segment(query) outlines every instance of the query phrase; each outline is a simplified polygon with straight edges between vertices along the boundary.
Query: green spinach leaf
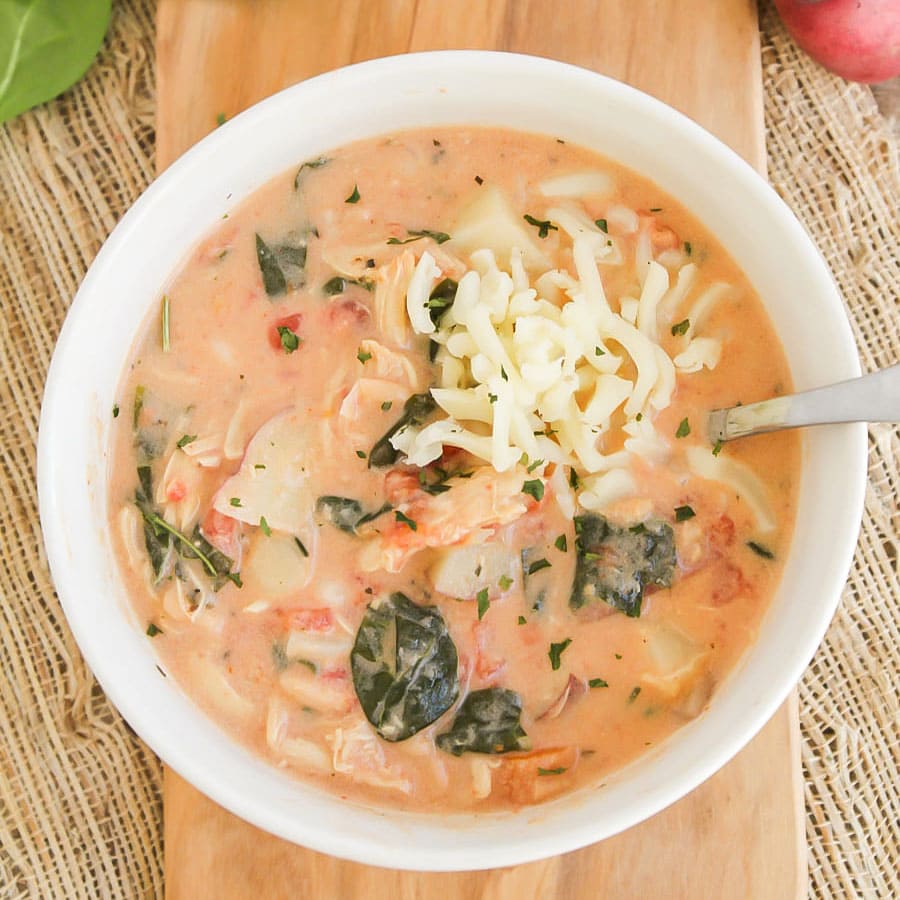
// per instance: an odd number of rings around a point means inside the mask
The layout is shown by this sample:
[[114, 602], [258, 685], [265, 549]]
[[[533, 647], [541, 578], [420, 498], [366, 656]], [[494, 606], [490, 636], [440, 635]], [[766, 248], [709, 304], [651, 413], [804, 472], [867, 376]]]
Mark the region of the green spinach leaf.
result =
[[634, 527], [621, 529], [611, 525], [603, 516], [588, 515], [576, 518], [577, 550], [576, 572], [569, 607], [576, 609], [586, 606], [596, 599], [601, 599], [631, 617], [640, 617], [645, 586], [669, 587], [674, 576], [675, 560], [674, 532], [671, 526], [661, 521], [650, 520]]
[[458, 281], [448, 277], [440, 281], [431, 292], [427, 305], [432, 322], [437, 326], [445, 312], [453, 305], [458, 288]]
[[304, 268], [306, 263], [307, 247], [304, 243], [273, 245], [268, 244], [256, 233], [256, 252], [265, 290], [270, 298], [282, 295], [303, 285], [305, 278]]
[[327, 157], [322, 156], [308, 161], [301, 164], [294, 178], [294, 189], [299, 190], [305, 175], [308, 170], [314, 170], [322, 167], [330, 161]]
[[357, 500], [330, 495], [326, 495], [318, 498], [316, 505], [316, 511], [327, 519], [332, 525], [348, 533], [353, 533], [358, 523], [363, 516], [363, 510], [361, 505]]
[[386, 600], [377, 600], [370, 604], [360, 625], [351, 654], [351, 671], [355, 690], [366, 717], [383, 739], [394, 742], [407, 739], [435, 721], [451, 707], [458, 695], [458, 654], [438, 607], [417, 606], [399, 591]]
[[466, 697], [457, 712], [450, 730], [437, 736], [436, 743], [439, 749], [457, 756], [465, 752], [494, 754], [531, 750], [531, 740], [520, 725], [521, 701], [518, 694], [510, 690], [498, 688], [489, 688], [472, 692]]
[[135, 497], [135, 502], [143, 517], [145, 544], [157, 584], [169, 573], [172, 551], [185, 560], [199, 560], [206, 575], [211, 578], [214, 591], [218, 591], [228, 580], [242, 587], [239, 571], [232, 571], [233, 560], [213, 547], [201, 532], [199, 526], [195, 526], [193, 534], [189, 537], [164, 519], [153, 503], [152, 473], [149, 465], [141, 465], [137, 469], [139, 484]]
[[8, 120], [33, 106], [53, 98], [75, 83], [90, 66], [103, 40], [109, 22], [111, 5], [110, 0], [81, 0], [77, 3], [54, 0], [20, 0], [12, 3], [0, 3], [0, 122]]
[[368, 462], [369, 467], [383, 467], [391, 465], [396, 462], [399, 454], [389, 441], [401, 428], [410, 425], [417, 425], [422, 424], [435, 408], [436, 404], [430, 393], [412, 395], [405, 403], [402, 415], [395, 423], [373, 446], [369, 453]]

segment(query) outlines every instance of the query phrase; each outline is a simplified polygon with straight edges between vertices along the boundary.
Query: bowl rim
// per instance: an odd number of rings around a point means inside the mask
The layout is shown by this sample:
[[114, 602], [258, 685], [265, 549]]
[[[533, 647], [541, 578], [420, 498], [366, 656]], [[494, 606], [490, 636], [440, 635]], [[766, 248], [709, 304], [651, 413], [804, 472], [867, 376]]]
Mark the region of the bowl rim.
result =
[[[824, 261], [792, 213], [765, 180], [735, 152], [683, 114], [635, 88], [589, 70], [545, 58], [494, 51], [451, 50], [426, 52], [379, 58], [328, 72], [287, 88], [250, 107], [194, 145], [154, 181], [125, 214], [96, 257], [69, 310], [48, 372], [40, 421], [37, 464], [40, 517], [49, 562], [66, 618], [86, 659], [109, 698], [141, 738], [176, 772], [222, 806], [260, 828], [318, 851], [376, 866], [386, 865], [383, 849], [355, 836], [324, 834], [313, 827], [261, 812], [242, 786], [218, 779], [213, 771], [197, 763], [176, 737], [145, 716], [139, 699], [127, 690], [91, 638], [90, 624], [79, 611], [73, 566], [66, 553], [66, 525], [56, 514], [60, 504], [60, 468], [53, 464], [63, 439], [55, 425], [69, 396], [68, 370], [77, 362], [76, 327], [103, 280], [111, 259], [130, 241], [161, 196], [222, 151], [236, 135], [251, 132], [261, 120], [281, 111], [286, 113], [312, 91], [345, 89], [359, 78], [376, 79], [402, 72], [408, 77], [472, 66], [486, 73], [551, 77], [607, 94], [656, 119], [704, 147], [807, 251], [806, 263], [815, 271], [821, 285], [830, 284], [829, 304], [840, 308], [840, 299]], [[814, 623], [799, 641], [778, 687], [753, 708], [744, 731], [724, 735], [710, 753], [688, 765], [676, 790], [652, 792], [636, 800], [628, 815], [552, 833], [546, 831], [502, 845], [492, 845], [465, 859], [456, 848], [423, 848], [414, 842], [393, 848], [396, 854], [386, 861], [390, 867], [417, 870], [459, 870], [505, 866], [536, 860], [583, 847], [644, 820], [687, 794], [726, 763], [764, 726], [794, 687], [826, 631], [851, 564], [863, 508], [867, 451], [865, 425], [844, 426], [852, 461], [845, 473], [847, 522], [832, 555], [833, 595], [820, 604]], [[847, 316], [842, 312], [843, 342], [849, 355], [842, 362], [846, 378], [860, 373]], [[539, 812], [553, 804], [526, 809]]]

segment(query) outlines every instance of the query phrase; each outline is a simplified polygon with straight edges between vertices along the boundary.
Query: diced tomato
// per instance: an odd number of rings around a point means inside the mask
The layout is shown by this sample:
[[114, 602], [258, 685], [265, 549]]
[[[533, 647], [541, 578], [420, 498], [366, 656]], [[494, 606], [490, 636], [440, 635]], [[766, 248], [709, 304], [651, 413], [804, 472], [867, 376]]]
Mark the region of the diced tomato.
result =
[[342, 682], [348, 680], [348, 670], [344, 667], [336, 667], [324, 670], [320, 673], [320, 677], [325, 680], [337, 682]]
[[179, 502], [184, 499], [187, 493], [187, 489], [184, 483], [179, 479], [174, 479], [166, 485], [166, 497], [169, 502]]
[[318, 632], [329, 631], [334, 627], [334, 618], [330, 608], [298, 608], [288, 611], [287, 615], [289, 627], [297, 630]]
[[716, 580], [711, 596], [711, 601], [714, 606], [721, 606], [729, 603], [739, 596], [749, 593], [751, 585], [744, 575], [742, 569], [737, 565], [724, 559], [716, 568]]
[[655, 254], [668, 250], [673, 250], [681, 247], [681, 240], [677, 233], [670, 227], [659, 224], [656, 216], [648, 211], [640, 210], [638, 214], [642, 224], [649, 231], [651, 247]]
[[475, 673], [483, 680], [489, 682], [493, 679], [504, 669], [506, 664], [504, 660], [491, 657], [486, 650], [486, 645], [490, 639], [490, 628], [485, 622], [478, 622], [473, 625], [473, 630], [475, 658]]
[[241, 523], [237, 520], [221, 513], [214, 508], [210, 508], [201, 525], [201, 532], [215, 548], [233, 560], [238, 558], [240, 550], [240, 535]]
[[327, 311], [327, 317], [331, 326], [340, 329], [362, 325], [368, 322], [370, 316], [369, 309], [357, 301], [345, 298], [331, 302]]
[[286, 327], [296, 334], [302, 320], [302, 314], [297, 313], [282, 318], [276, 321], [270, 328], [268, 333], [268, 337], [270, 345], [273, 349], [284, 352], [280, 334], [278, 330], [281, 327]]
[[735, 537], [735, 522], [728, 516], [723, 514], [708, 526], [707, 532], [710, 548], [718, 553], [722, 553], [725, 549], [733, 544]]

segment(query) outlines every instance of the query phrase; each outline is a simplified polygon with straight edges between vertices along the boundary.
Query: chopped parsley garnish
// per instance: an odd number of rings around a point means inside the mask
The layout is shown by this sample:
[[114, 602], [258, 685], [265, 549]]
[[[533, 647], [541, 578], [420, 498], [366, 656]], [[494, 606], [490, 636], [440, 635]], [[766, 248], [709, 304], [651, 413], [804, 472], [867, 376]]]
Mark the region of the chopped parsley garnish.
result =
[[417, 531], [417, 523], [399, 510], [395, 510], [395, 520], [406, 525], [413, 531]]
[[360, 348], [357, 354], [357, 358], [361, 364], [364, 364], [372, 358], [372, 354], [368, 352], [364, 351]]
[[278, 326], [277, 330], [282, 348], [284, 349], [285, 353], [290, 354], [296, 351], [300, 344], [300, 337], [287, 326]]
[[712, 455], [717, 457], [720, 454], [723, 447], [723, 442], [719, 439], [714, 446], [712, 450]]
[[752, 540], [747, 542], [747, 547], [762, 558], [771, 560], [775, 558], [775, 554], [765, 546]]
[[513, 583], [513, 579], [505, 574], [500, 577], [498, 584], [501, 590], [504, 591], [508, 590]]
[[481, 176], [477, 175], [474, 178], [474, 179], [478, 185], [482, 185], [484, 180]]
[[643, 420], [643, 414], [640, 412], [638, 412], [635, 417], [635, 421], [639, 422]]
[[504, 367], [501, 364], [500, 371], [501, 377], [503, 380], [508, 382], [509, 379]]
[[219, 112], [216, 116], [216, 123], [217, 127], [222, 126], [226, 122], [227, 118], [225, 112]]
[[388, 411], [391, 409], [392, 405], [392, 401], [386, 401], [381, 404], [381, 407], [382, 411]]
[[685, 335], [690, 327], [690, 322], [689, 318], [685, 318], [671, 327], [671, 334], [674, 336], [681, 336]]
[[572, 638], [567, 638], [562, 641], [557, 643], [551, 643], [549, 649], [548, 656], [550, 660], [552, 669], [555, 671], [559, 669], [561, 664], [561, 657], [563, 653], [572, 642]]
[[402, 240], [393, 236], [387, 240], [387, 244], [392, 245], [401, 245], [416, 241], [423, 238], [431, 238], [439, 245], [451, 239], [450, 235], [444, 232], [434, 231], [426, 229], [418, 230], [413, 230], [407, 229], [407, 238]]
[[608, 224], [606, 219], [595, 219], [595, 224], [599, 230], [605, 233], [608, 233]]
[[538, 776], [550, 776], [561, 775], [567, 771], [567, 767], [562, 767], [546, 769], [538, 766], [537, 771]]
[[686, 241], [685, 243], [684, 241], [684, 247], [685, 253], [689, 256], [693, 255], [692, 254], [692, 247], [691, 243]]
[[198, 435], [194, 434], [194, 435], [185, 434], [177, 441], [176, 448], [182, 449], [189, 444], [193, 442], [197, 439]]
[[580, 485], [580, 481], [578, 476], [574, 468], [570, 468], [569, 477], [569, 483], [570, 487], [574, 490], [578, 489]]
[[162, 330], [162, 351], [167, 353], [170, 349], [170, 302], [168, 296], [164, 295], [162, 299], [162, 305], [161, 314], [162, 320], [161, 324]]
[[525, 214], [523, 217], [526, 222], [531, 225], [538, 228], [538, 234], [539, 238], [546, 238], [551, 230], [558, 231], [558, 226], [554, 225], [550, 220], [539, 220], [529, 214]]
[[358, 187], [355, 183], [353, 190], [349, 197], [345, 198], [345, 203], [353, 204], [357, 203], [360, 199], [360, 195]]
[[605, 351], [599, 346], [595, 346], [595, 356], [599, 357], [605, 355]]
[[497, 394], [492, 393], [488, 393], [488, 398], [490, 403], [492, 404], [496, 402], [498, 398]]
[[148, 626], [146, 630], [146, 635], [151, 638], [163, 633], [162, 629], [159, 628], [156, 624], [151, 622]]
[[683, 438], [687, 436], [692, 432], [689, 423], [687, 416], [681, 420], [675, 434], [675, 438]]
[[480, 589], [476, 596], [477, 603], [478, 619], [481, 620], [489, 608], [490, 602], [487, 588]]
[[269, 526], [265, 517], [261, 515], [259, 522], [259, 526], [261, 530], [266, 537], [270, 537], [272, 533], [270, 526]]
[[617, 653], [614, 654], [614, 655], [617, 660], [621, 660], [623, 658], [621, 654]]
[[527, 480], [523, 483], [522, 492], [531, 496], [537, 501], [541, 501], [544, 495], [544, 485], [542, 480], [538, 479]]
[[688, 505], [683, 505], [675, 508], [674, 512], [675, 514], [675, 522], [681, 522], [693, 518], [695, 515], [695, 511]]
[[254, 469], [259, 470], [264, 470], [266, 469], [266, 465], [264, 464], [254, 464]]
[[588, 684], [589, 688], [608, 688], [608, 682], [601, 678], [593, 678], [588, 680]]
[[649, 211], [654, 213], [661, 212], [663, 208], [659, 207], [653, 207], [655, 208], [650, 208], [650, 210]]
[[112, 410], [112, 414], [113, 418], [117, 418], [119, 414], [120, 408], [119, 410], [119, 406], [116, 402], [116, 404], [114, 404]]
[[530, 474], [537, 468], [544, 464], [544, 459], [539, 459], [532, 462], [527, 466], [526, 471]]
[[527, 574], [531, 575], [543, 569], [551, 567], [552, 565], [546, 558], [542, 558], [530, 564], [527, 570]]
[[641, 693], [641, 686], [637, 686], [632, 689], [629, 695], [627, 702], [629, 703], [633, 703]]
[[366, 459], [366, 452], [361, 450], [356, 450], [355, 452], [358, 458], [362, 459]]
[[569, 544], [564, 534], [562, 534], [553, 542], [553, 546], [558, 550], [562, 550], [563, 553], [567, 553], [569, 549]]
[[237, 497], [233, 497], [228, 501], [232, 507], [242, 507], [242, 501]]
[[300, 539], [294, 536], [294, 541], [301, 553], [305, 557], [309, 557], [309, 553], [307, 549]]
[[523, 625], [527, 624], [527, 620], [524, 616], [520, 615], [518, 617], [518, 625]]

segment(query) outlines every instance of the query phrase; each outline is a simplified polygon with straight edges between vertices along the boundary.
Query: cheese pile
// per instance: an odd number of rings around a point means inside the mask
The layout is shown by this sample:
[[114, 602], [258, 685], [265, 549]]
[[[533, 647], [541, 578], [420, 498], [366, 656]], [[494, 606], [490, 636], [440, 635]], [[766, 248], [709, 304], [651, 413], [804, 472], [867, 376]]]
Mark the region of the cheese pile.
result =
[[[716, 366], [722, 348], [717, 338], [696, 336], [697, 327], [727, 286], [715, 285], [694, 303], [679, 353], [672, 359], [660, 346], [657, 321], [661, 302], [675, 309], [690, 289], [697, 269], [691, 262], [682, 266], [672, 286], [667, 269], [646, 253], [632, 265], [640, 296], [621, 298], [619, 312], [613, 311], [606, 296], [597, 265], [624, 265], [619, 244], [577, 207], [548, 208], [546, 215], [570, 241], [576, 278], [561, 269], [549, 269], [533, 279], [526, 268], [526, 249], [512, 248], [504, 270], [491, 248], [470, 253], [471, 268], [461, 277], [453, 303], [434, 323], [430, 294], [443, 274], [430, 253], [421, 254], [406, 291], [407, 313], [415, 331], [438, 343], [439, 386], [432, 389], [433, 398], [448, 417], [423, 426], [408, 426], [391, 440], [412, 465], [423, 466], [440, 457], [445, 446], [461, 447], [501, 471], [507, 471], [521, 461], [540, 471], [549, 463], [571, 466], [579, 475], [578, 501], [586, 509], [597, 509], [636, 490], [627, 464], [634, 455], [657, 462], [669, 456], [670, 444], [652, 425], [656, 414], [670, 405], [677, 370], [688, 372]], [[615, 452], [602, 452], [603, 438], [614, 428], [622, 428]]]

